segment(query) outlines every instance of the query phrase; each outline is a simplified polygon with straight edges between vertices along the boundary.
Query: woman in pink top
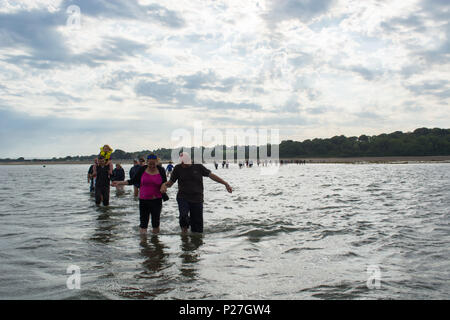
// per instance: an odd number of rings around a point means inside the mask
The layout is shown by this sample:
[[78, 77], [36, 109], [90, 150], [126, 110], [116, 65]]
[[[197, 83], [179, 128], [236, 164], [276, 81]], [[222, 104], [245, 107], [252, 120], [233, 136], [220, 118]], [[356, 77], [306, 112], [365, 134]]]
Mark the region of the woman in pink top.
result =
[[166, 201], [168, 198], [166, 194], [160, 192], [161, 185], [167, 181], [165, 170], [158, 163], [157, 155], [152, 154], [147, 157], [147, 165], [141, 167], [132, 179], [124, 181], [116, 181], [112, 182], [112, 186], [121, 185], [133, 185], [137, 183], [140, 183], [139, 196], [140, 220], [140, 234], [147, 234], [147, 229], [151, 215], [151, 221], [153, 230], [151, 231], [155, 234], [159, 233], [160, 229], [160, 216], [162, 208], [162, 200]]

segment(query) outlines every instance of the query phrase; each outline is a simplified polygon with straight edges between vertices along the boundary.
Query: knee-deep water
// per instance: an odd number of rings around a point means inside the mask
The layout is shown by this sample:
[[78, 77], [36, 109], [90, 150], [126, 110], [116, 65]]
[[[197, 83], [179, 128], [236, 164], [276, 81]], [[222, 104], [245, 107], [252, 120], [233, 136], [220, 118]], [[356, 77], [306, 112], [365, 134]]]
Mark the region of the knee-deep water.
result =
[[[144, 238], [139, 235], [139, 209], [130, 186], [121, 194], [111, 188], [110, 207], [96, 207], [86, 180], [88, 165], [0, 166], [0, 262], [0, 299], [448, 299], [450, 295], [450, 229], [449, 225], [450, 191], [450, 163], [419, 163], [414, 164], [331, 164], [283, 165], [275, 175], [262, 175], [258, 167], [239, 169], [235, 164], [228, 169], [214, 170], [212, 165], [205, 165], [232, 185], [233, 194], [227, 193], [224, 186], [205, 178], [204, 235], [181, 235], [178, 223], [178, 207], [175, 199], [177, 187], [169, 189], [170, 201], [164, 202], [161, 218], [161, 234]], [[77, 266], [80, 271], [80, 289], [67, 289], [68, 266]], [[129, 165], [124, 167], [128, 177]]]

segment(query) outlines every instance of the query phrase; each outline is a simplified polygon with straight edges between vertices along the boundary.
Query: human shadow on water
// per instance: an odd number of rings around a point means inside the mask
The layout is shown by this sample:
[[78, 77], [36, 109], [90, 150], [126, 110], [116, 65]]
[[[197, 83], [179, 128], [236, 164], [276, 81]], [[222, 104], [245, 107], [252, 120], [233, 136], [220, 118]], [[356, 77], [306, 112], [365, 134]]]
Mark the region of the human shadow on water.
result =
[[141, 254], [145, 259], [143, 263], [142, 263], [145, 269], [144, 274], [152, 274], [160, 271], [168, 267], [167, 258], [168, 254], [164, 252], [165, 245], [159, 239], [158, 235], [151, 235], [149, 244], [147, 235], [141, 235], [141, 239], [140, 244], [142, 248], [141, 250]]
[[203, 234], [192, 233], [194, 234], [181, 234], [181, 246], [182, 252], [180, 256], [182, 259], [182, 264], [180, 270], [182, 275], [190, 280], [195, 280], [197, 276], [197, 272], [196, 263], [201, 260], [200, 258], [200, 254], [198, 249], [203, 245]]
[[127, 193], [125, 189], [123, 188], [115, 188], [115, 194], [117, 198], [121, 198], [127, 195]]
[[169, 254], [165, 252], [166, 247], [160, 240], [159, 235], [154, 235], [140, 234], [140, 254], [145, 260], [142, 262], [143, 270], [133, 276], [136, 281], [132, 286], [126, 286], [122, 288], [119, 293], [120, 296], [129, 299], [129, 298], [146, 299], [154, 299], [174, 289], [170, 286], [172, 282], [170, 272], [165, 273], [164, 270], [175, 264], [168, 261]]
[[96, 218], [97, 223], [94, 234], [92, 235], [91, 240], [97, 241], [104, 244], [109, 243], [115, 240], [116, 235], [114, 231], [121, 223], [121, 220], [111, 219], [111, 216], [113, 212], [112, 208], [108, 206], [104, 207], [104, 206], [95, 207], [98, 214], [97, 219]]

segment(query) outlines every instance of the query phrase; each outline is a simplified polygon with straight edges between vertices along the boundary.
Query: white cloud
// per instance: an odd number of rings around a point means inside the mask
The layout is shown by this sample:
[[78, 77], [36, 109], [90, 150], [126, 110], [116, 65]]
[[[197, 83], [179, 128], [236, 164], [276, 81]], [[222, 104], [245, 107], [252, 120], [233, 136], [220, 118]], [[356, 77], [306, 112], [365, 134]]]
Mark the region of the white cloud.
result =
[[[311, 0], [197, 1], [186, 0], [146, 1], [8, 1], [2, 0], [0, 8], [0, 88], [3, 110], [24, 112], [33, 117], [65, 118], [91, 123], [104, 118], [118, 124], [143, 118], [150, 113], [157, 131], [168, 133], [158, 139], [159, 146], [170, 145], [170, 131], [180, 126], [187, 127], [195, 120], [203, 120], [207, 126], [259, 126], [282, 128], [282, 138], [304, 139], [339, 134], [356, 135], [398, 130], [409, 130], [425, 125], [448, 126], [449, 112], [449, 76], [450, 32], [448, 16], [450, 4], [445, 1], [353, 1]], [[79, 5], [81, 12], [81, 29], [67, 28], [67, 5]], [[143, 145], [130, 131], [111, 132], [108, 141], [122, 141], [124, 136], [131, 137], [126, 150], [136, 150]], [[23, 148], [17, 139], [15, 150]], [[8, 156], [8, 148], [3, 148], [3, 155]]]

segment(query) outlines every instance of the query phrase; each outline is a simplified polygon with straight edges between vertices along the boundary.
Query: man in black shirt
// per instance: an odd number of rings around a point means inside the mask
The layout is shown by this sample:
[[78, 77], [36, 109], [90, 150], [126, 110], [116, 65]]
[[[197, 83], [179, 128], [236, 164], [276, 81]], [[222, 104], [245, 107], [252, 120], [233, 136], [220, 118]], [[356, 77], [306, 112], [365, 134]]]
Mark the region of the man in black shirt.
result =
[[104, 206], [109, 206], [110, 183], [110, 179], [109, 166], [104, 165], [106, 164], [104, 157], [100, 156], [98, 160], [99, 164], [96, 168], [95, 194], [95, 199], [96, 205], [100, 205], [102, 201]]
[[180, 164], [176, 165], [170, 177], [170, 180], [161, 186], [161, 192], [166, 193], [168, 188], [169, 188], [178, 180], [178, 190], [177, 199], [179, 210], [179, 222], [183, 233], [187, 232], [190, 225], [191, 231], [201, 233], [203, 232], [203, 177], [208, 177], [215, 181], [224, 185], [229, 193], [231, 193], [232, 189], [229, 184], [214, 174], [208, 169], [201, 164], [192, 164], [189, 154], [185, 153], [180, 154]]

